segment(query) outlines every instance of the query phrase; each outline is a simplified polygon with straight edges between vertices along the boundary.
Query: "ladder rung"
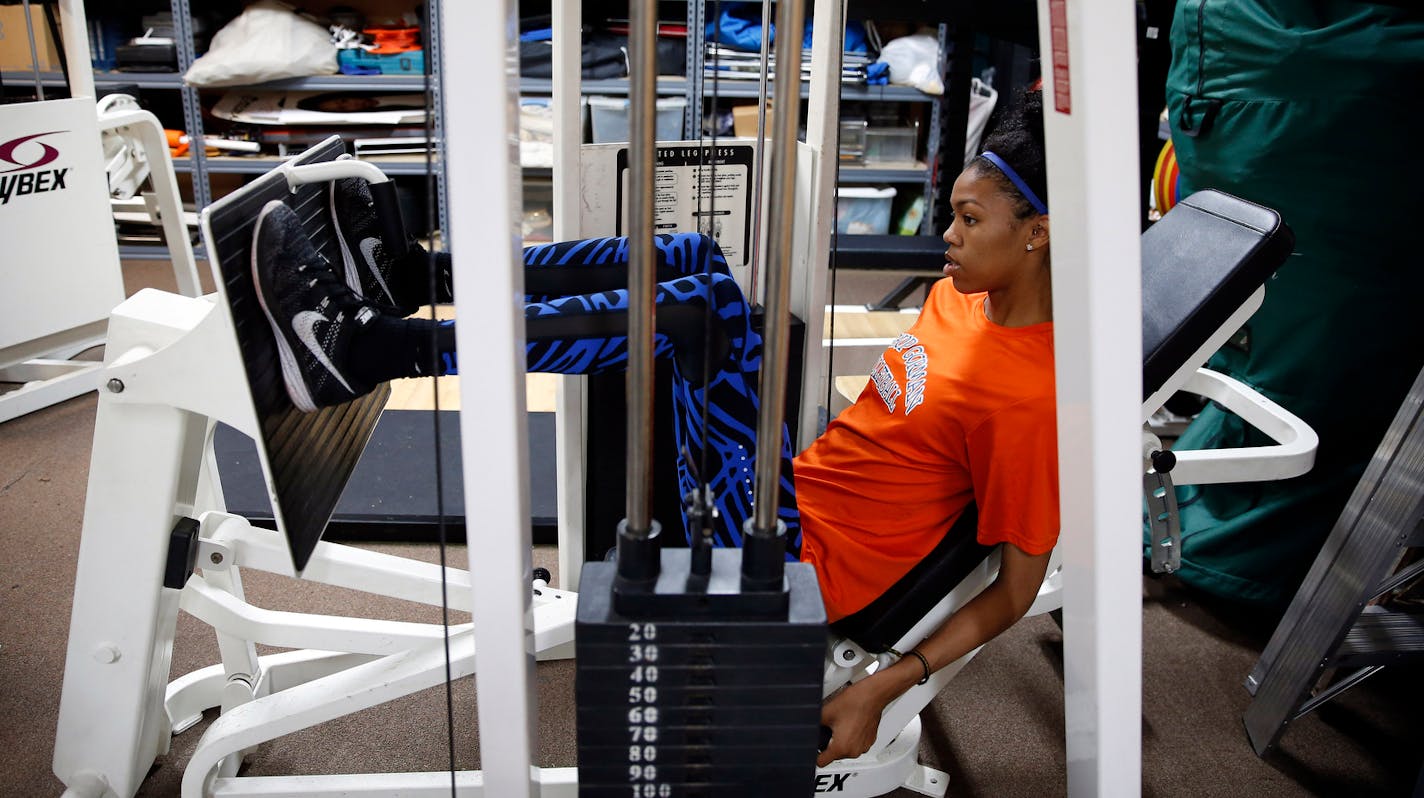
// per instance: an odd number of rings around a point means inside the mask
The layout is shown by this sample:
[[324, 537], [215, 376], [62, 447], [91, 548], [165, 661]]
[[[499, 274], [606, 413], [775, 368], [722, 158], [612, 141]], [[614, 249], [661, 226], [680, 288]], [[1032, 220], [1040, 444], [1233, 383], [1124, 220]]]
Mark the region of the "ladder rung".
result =
[[1414, 660], [1424, 660], [1424, 613], [1395, 612], [1376, 607], [1368, 607], [1348, 633], [1336, 653], [1333, 664], [1339, 666], [1356, 666], [1368, 664], [1388, 664]]

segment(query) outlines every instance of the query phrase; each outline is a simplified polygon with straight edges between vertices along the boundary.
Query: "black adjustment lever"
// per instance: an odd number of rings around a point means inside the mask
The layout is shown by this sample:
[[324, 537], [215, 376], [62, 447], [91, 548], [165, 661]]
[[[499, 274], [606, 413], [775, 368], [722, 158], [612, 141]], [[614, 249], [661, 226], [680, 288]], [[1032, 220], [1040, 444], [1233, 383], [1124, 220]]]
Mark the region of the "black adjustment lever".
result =
[[195, 518], [183, 517], [178, 520], [171, 532], [165, 568], [163, 586], [172, 589], [183, 589], [194, 570], [198, 553], [200, 524]]

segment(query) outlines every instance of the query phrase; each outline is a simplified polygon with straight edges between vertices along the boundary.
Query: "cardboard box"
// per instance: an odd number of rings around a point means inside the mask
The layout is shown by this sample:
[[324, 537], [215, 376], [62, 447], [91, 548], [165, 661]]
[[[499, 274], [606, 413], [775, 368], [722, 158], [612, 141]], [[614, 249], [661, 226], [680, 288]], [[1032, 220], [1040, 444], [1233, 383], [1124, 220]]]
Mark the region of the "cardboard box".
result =
[[[30, 70], [32, 61], [23, 5], [0, 5], [0, 69], [11, 70]], [[34, 4], [29, 9], [33, 26], [35, 46], [38, 60], [38, 68], [42, 71], [57, 71], [60, 67], [59, 49], [51, 36], [42, 5]]]
[[[734, 135], [738, 137], [755, 137], [757, 134], [759, 114], [757, 105], [755, 103], [748, 105], [733, 106], [732, 111], [733, 117]], [[769, 137], [773, 119], [770, 102], [768, 102], [765, 126]]]

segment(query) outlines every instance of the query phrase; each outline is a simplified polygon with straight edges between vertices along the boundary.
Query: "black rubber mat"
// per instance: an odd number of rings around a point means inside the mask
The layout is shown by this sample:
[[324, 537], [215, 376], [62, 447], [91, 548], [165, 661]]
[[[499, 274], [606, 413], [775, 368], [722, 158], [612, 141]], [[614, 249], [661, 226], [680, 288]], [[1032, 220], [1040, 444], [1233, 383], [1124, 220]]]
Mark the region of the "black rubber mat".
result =
[[[330, 540], [385, 540], [436, 541], [438, 533], [439, 512], [435, 474], [435, 411], [389, 410], [384, 412], [338, 501], [324, 537]], [[273, 518], [253, 440], [231, 428], [220, 424], [213, 443], [228, 511], [268, 526]], [[529, 413], [529, 456], [531, 521], [536, 543], [556, 542], [557, 522], [554, 413]], [[447, 538], [456, 543], [464, 540], [466, 516], [460, 448], [459, 411], [439, 411], [439, 434]], [[498, 468], [500, 464], [489, 463], [482, 468]]]

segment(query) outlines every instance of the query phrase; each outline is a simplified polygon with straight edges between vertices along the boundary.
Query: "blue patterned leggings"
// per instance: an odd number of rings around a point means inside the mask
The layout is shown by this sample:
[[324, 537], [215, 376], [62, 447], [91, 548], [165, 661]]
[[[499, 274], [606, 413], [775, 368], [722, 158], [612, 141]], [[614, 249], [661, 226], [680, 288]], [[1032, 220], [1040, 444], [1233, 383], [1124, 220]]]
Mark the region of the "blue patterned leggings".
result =
[[[759, 372], [763, 339], [752, 329], [749, 306], [714, 240], [698, 234], [659, 235], [655, 238], [657, 325], [654, 357], [672, 362], [674, 419], [679, 489], [684, 496], [699, 489], [698, 473], [712, 490], [718, 512], [714, 525], [714, 545], [740, 546], [743, 523], [752, 516]], [[527, 371], [569, 374], [600, 374], [626, 370], [628, 293], [626, 287], [629, 250], [626, 237], [610, 237], [539, 245], [524, 249], [526, 276]], [[799, 550], [799, 517], [795, 504], [789, 436], [783, 424], [780, 446], [780, 484], [778, 516], [787, 527], [787, 540], [793, 552]], [[444, 353], [449, 374], [458, 369], [454, 352]], [[685, 516], [684, 531], [691, 537]]]

